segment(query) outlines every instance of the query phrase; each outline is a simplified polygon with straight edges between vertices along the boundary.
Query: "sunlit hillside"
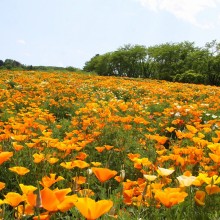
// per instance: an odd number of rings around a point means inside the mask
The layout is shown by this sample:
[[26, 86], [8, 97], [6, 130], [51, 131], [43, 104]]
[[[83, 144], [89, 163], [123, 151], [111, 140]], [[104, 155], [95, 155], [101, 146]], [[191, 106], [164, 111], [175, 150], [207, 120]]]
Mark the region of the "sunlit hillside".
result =
[[208, 220], [218, 219], [220, 215], [220, 100], [220, 87], [151, 80], [101, 76], [79, 73], [67, 72], [9, 71], [0, 71], [0, 193], [0, 219], [116, 219], [200, 219]]

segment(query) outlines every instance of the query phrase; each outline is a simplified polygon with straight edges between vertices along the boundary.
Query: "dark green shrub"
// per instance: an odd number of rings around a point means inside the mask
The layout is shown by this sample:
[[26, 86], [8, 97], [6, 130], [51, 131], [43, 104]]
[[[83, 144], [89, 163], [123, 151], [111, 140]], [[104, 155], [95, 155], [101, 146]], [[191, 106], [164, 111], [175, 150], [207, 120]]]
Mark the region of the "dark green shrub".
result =
[[177, 82], [190, 83], [201, 84], [205, 84], [207, 82], [207, 78], [206, 75], [205, 75], [198, 73], [193, 72], [195, 71], [190, 70], [188, 71], [187, 71], [182, 74], [177, 74], [173, 79], [173, 81]]

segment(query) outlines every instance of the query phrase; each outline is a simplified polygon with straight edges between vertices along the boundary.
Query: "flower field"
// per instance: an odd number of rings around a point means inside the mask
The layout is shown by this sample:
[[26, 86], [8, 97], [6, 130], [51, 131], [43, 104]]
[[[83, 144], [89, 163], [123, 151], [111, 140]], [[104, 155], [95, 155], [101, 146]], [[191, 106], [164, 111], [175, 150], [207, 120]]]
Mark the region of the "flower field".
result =
[[175, 83], [162, 81], [111, 77], [103, 77], [94, 75], [64, 72], [0, 71], [0, 78], [0, 219], [98, 219], [186, 219], [216, 220], [220, 217], [220, 88], [211, 86]]

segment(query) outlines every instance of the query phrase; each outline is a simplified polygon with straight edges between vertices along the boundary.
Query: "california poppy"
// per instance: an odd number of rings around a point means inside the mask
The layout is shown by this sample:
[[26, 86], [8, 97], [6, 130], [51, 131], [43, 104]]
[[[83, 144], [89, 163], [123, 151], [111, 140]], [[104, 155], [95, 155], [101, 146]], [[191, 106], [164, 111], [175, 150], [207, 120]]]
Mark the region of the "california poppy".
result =
[[13, 192], [9, 192], [9, 193], [6, 194], [8, 195], [5, 195], [4, 203], [6, 203], [13, 207], [15, 207], [19, 205], [23, 200], [24, 202], [24, 197], [21, 195], [17, 193]]
[[175, 170], [173, 169], [167, 169], [159, 167], [158, 167], [157, 171], [160, 176], [168, 176], [172, 174]]
[[95, 147], [96, 150], [100, 153], [102, 153], [105, 149], [105, 147]]
[[194, 176], [190, 176], [180, 175], [182, 176], [178, 176], [177, 178], [179, 182], [181, 187], [190, 186], [191, 186], [196, 179], [196, 177]]
[[64, 189], [59, 190], [59, 189], [52, 190], [46, 187], [44, 189], [40, 191], [41, 197], [42, 207], [47, 210], [52, 212], [60, 210], [67, 210], [73, 206], [74, 205], [73, 203], [74, 199], [72, 199], [77, 197], [75, 196], [69, 196], [71, 197], [66, 196], [71, 190], [70, 188]]
[[13, 167], [9, 168], [9, 170], [18, 174], [18, 175], [22, 175], [22, 176], [28, 173], [29, 171], [30, 173], [30, 170], [24, 167], [18, 166], [17, 167]]
[[75, 183], [79, 185], [84, 184], [86, 181], [86, 177], [80, 176], [76, 176], [78, 177], [74, 177], [72, 178]]
[[65, 179], [61, 176], [58, 176], [56, 179], [56, 174], [50, 174], [50, 177], [46, 176], [43, 177], [41, 182], [39, 183], [44, 187], [48, 187], [48, 188], [55, 183], [59, 181], [63, 180]]
[[204, 200], [205, 202], [205, 195], [206, 195], [204, 191], [196, 191], [194, 198], [197, 205], [204, 206], [205, 205]]
[[4, 189], [5, 187], [5, 183], [1, 182], [0, 183], [0, 190]]
[[75, 167], [77, 167], [82, 169], [90, 166], [87, 162], [80, 160], [75, 160], [72, 162], [72, 166]]
[[209, 153], [209, 157], [216, 163], [220, 164], [220, 155], [215, 154], [211, 153]]
[[104, 146], [106, 150], [110, 150], [115, 146], [108, 145], [104, 145]]
[[194, 126], [190, 125], [186, 125], [186, 127], [191, 133], [196, 134], [198, 131]]
[[93, 220], [97, 219], [101, 216], [109, 211], [113, 205], [113, 202], [110, 200], [101, 200], [97, 202], [94, 200], [88, 197], [84, 197], [86, 198], [78, 198], [74, 203], [76, 207], [85, 218], [89, 220]]
[[24, 192], [22, 193], [26, 195], [33, 192], [37, 189], [37, 187], [30, 185], [19, 184], [20, 187], [22, 192]]
[[25, 207], [22, 203], [22, 205], [19, 205], [17, 208], [17, 213], [15, 213], [16, 220], [17, 219], [23, 219], [21, 218], [25, 215], [34, 215], [34, 207], [29, 204], [25, 204]]
[[79, 152], [77, 156], [75, 157], [80, 160], [84, 160], [88, 155], [87, 154], [83, 152]]
[[210, 195], [215, 194], [220, 192], [220, 187], [216, 185], [210, 184], [205, 187], [205, 188], [208, 195]]
[[101, 162], [91, 162], [92, 165], [96, 167], [99, 166], [103, 165], [102, 164]]
[[33, 192], [38, 189], [37, 188], [37, 187], [30, 185], [19, 184], [20, 187], [24, 197], [27, 204], [28, 205], [30, 205], [32, 207], [36, 206], [37, 199], [37, 195]]
[[144, 174], [143, 177], [147, 180], [151, 182], [152, 181], [153, 181], [158, 177], [155, 175], [150, 175]]
[[17, 142], [12, 142], [12, 144], [14, 148], [16, 151], [21, 151], [19, 150], [23, 149], [23, 146], [18, 144]]
[[181, 192], [180, 190], [182, 189], [178, 188], [166, 188], [163, 190], [156, 190], [155, 193], [155, 199], [159, 201], [165, 206], [168, 208], [169, 208], [179, 203], [183, 202], [185, 198], [188, 194], [185, 192]]
[[33, 155], [34, 159], [34, 163], [39, 163], [45, 159], [45, 155], [42, 153], [38, 153], [40, 154], [36, 153], [34, 154]]
[[48, 158], [47, 160], [50, 164], [54, 164], [58, 162], [59, 160], [60, 159], [53, 157]]
[[93, 167], [92, 170], [95, 175], [99, 180], [99, 181], [103, 183], [104, 182], [110, 179], [116, 175], [117, 173], [117, 171], [108, 169], [109, 168], [101, 168]]
[[13, 155], [13, 152], [1, 152], [0, 155], [0, 165], [6, 161], [10, 159], [10, 157], [14, 156]]
[[67, 169], [73, 169], [74, 167], [73, 163], [71, 162], [63, 162], [59, 165]]

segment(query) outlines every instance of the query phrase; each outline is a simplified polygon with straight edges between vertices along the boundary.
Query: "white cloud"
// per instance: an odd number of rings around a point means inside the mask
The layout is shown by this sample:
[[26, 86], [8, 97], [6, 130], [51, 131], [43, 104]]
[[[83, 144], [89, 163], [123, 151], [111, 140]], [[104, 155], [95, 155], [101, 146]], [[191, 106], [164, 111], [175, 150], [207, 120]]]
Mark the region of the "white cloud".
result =
[[210, 28], [214, 27], [215, 23], [215, 21], [210, 21], [208, 17], [205, 22], [201, 22], [199, 18], [198, 19], [198, 15], [202, 15], [206, 13], [206, 12], [210, 12], [220, 6], [220, 0], [138, 0], [141, 4], [143, 6], [152, 10], [156, 12], [162, 11], [166, 11], [172, 14], [176, 17], [187, 22], [191, 23], [191, 24], [201, 28]]
[[18, 39], [17, 42], [19, 44], [25, 45], [26, 43], [26, 41], [22, 39]]

